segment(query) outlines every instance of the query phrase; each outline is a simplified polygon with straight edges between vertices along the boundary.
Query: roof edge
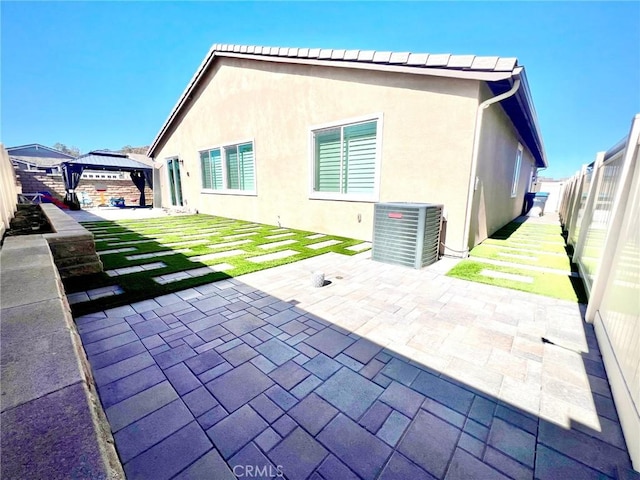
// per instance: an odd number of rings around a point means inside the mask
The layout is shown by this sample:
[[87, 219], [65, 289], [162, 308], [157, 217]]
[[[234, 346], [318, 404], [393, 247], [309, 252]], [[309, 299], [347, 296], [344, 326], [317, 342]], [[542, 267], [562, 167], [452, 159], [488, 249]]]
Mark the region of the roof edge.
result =
[[177, 116], [189, 100], [189, 96], [198, 85], [208, 68], [216, 57], [241, 58], [262, 61], [362, 69], [446, 77], [485, 81], [495, 81], [510, 78], [518, 67], [518, 59], [510, 57], [479, 57], [471, 55], [432, 54], [404, 52], [389, 52], [308, 48], [264, 47], [220, 44], [214, 44], [207, 53], [151, 144], [146, 155], [152, 159], [161, 141]]
[[13, 147], [7, 147], [5, 148], [8, 153], [10, 153], [10, 150], [28, 148], [32, 147], [36, 147], [36, 149], [42, 148], [59, 154], [64, 155], [70, 158], [77, 158], [72, 155], [70, 155], [54, 148], [46, 146], [41, 144], [35, 143], [31, 144], [27, 144]]

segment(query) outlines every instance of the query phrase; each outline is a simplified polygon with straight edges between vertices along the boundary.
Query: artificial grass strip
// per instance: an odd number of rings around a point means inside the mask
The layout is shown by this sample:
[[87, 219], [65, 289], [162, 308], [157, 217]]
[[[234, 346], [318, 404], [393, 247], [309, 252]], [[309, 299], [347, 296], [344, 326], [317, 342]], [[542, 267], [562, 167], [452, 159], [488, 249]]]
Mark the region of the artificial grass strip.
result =
[[470, 253], [470, 257], [478, 257], [525, 265], [537, 266], [572, 272], [572, 266], [568, 257], [564, 255], [547, 254], [543, 251], [530, 250], [526, 251], [492, 247], [487, 245], [481, 244], [472, 249]]
[[[586, 303], [587, 299], [582, 282], [579, 278], [571, 276], [571, 272], [577, 272], [577, 267], [570, 260], [571, 249], [566, 247], [560, 226], [511, 222], [499, 230], [489, 238], [471, 250], [469, 259], [462, 261], [446, 274], [451, 277], [533, 293], [582, 303]], [[532, 282], [519, 281], [515, 278], [502, 278], [480, 274], [485, 271], [496, 272], [530, 278]], [[532, 266], [543, 267], [566, 272], [566, 275], [550, 272], [543, 272], [526, 268]], [[484, 258], [514, 264], [510, 266], [494, 265], [474, 259]]]
[[[286, 264], [330, 252], [334, 252], [349, 256], [361, 253], [369, 248], [354, 251], [347, 248], [364, 243], [360, 240], [330, 235], [309, 239], [316, 233], [200, 214], [147, 220], [83, 222], [83, 226], [96, 235], [95, 243], [98, 253], [124, 248], [135, 248], [125, 252], [117, 252], [100, 255], [105, 271], [154, 263], [160, 261], [166, 265], [161, 268], [111, 277], [104, 272], [65, 280], [65, 288], [68, 293], [80, 292], [105, 286], [119, 285], [125, 293], [71, 305], [73, 312], [76, 316], [127, 304], [224, 279]], [[224, 263], [232, 265], [231, 269], [188, 278], [160, 285], [152, 278], [214, 265]], [[258, 263], [249, 260], [254, 257], [291, 249], [297, 253], [290, 256]], [[242, 253], [201, 261], [191, 261], [193, 257], [240, 249]], [[175, 254], [158, 257], [126, 259], [130, 256], [175, 250]], [[316, 249], [308, 247], [334, 239], [340, 243]], [[295, 240], [296, 242], [268, 248], [258, 248], [262, 245], [277, 244], [285, 240]], [[246, 239], [245, 243], [233, 245], [222, 245]]]
[[565, 245], [561, 242], [555, 243], [548, 243], [535, 241], [530, 239], [509, 240], [495, 239], [497, 238], [490, 237], [482, 242], [482, 245], [492, 245], [508, 247], [515, 249], [529, 250], [533, 252], [539, 252], [541, 251], [551, 253], [562, 253], [566, 254], [567, 252]]
[[[582, 283], [580, 279], [569, 275], [563, 275], [494, 265], [478, 262], [468, 258], [459, 263], [446, 274], [450, 277], [517, 290], [580, 303], [587, 303], [587, 298]], [[531, 284], [501, 278], [489, 277], [481, 274], [482, 270], [487, 270], [530, 277], [534, 280]]]

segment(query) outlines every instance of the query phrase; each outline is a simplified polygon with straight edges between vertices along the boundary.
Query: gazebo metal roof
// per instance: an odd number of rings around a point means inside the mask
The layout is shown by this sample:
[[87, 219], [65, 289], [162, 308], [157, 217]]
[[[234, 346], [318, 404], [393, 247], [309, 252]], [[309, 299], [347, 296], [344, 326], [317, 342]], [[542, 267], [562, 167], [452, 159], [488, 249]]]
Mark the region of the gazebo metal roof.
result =
[[128, 155], [112, 152], [93, 151], [74, 159], [62, 163], [65, 164], [96, 170], [121, 171], [153, 171], [152, 167], [143, 163], [128, 157]]

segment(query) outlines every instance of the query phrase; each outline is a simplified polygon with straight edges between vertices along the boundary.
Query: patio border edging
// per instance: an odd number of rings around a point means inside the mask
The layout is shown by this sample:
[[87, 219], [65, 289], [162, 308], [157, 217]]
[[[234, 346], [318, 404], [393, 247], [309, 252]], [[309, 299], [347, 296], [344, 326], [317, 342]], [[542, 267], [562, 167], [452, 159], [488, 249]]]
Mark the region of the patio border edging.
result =
[[43, 237], [48, 243], [61, 278], [65, 278], [101, 272], [103, 271], [103, 265], [96, 251], [94, 238], [93, 234], [86, 229], [81, 224], [54, 205], [45, 203], [41, 205], [42, 211], [50, 223], [54, 233], [43, 234]]
[[0, 253], [0, 274], [1, 288], [0, 330], [3, 345], [1, 415], [3, 428], [0, 433], [0, 441], [3, 454], [1, 472], [2, 478], [68, 478], [72, 476], [111, 479], [125, 478], [116, 452], [110, 428], [96, 391], [88, 361], [81, 343], [48, 242], [44, 234], [6, 238]]

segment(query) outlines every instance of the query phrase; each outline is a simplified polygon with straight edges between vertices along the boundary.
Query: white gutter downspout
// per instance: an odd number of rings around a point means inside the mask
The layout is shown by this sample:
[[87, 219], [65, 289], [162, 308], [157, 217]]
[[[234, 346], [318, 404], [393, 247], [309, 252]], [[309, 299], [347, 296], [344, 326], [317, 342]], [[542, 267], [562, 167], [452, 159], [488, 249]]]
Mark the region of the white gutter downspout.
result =
[[462, 247], [463, 257], [468, 257], [469, 253], [469, 239], [471, 224], [471, 217], [476, 181], [477, 168], [483, 116], [484, 110], [488, 108], [492, 105], [512, 96], [518, 91], [521, 83], [520, 74], [522, 67], [518, 67], [514, 72], [514, 82], [510, 90], [506, 92], [486, 100], [479, 105], [477, 110], [472, 155], [471, 171], [470, 172], [466, 210], [463, 237], [465, 243]]

